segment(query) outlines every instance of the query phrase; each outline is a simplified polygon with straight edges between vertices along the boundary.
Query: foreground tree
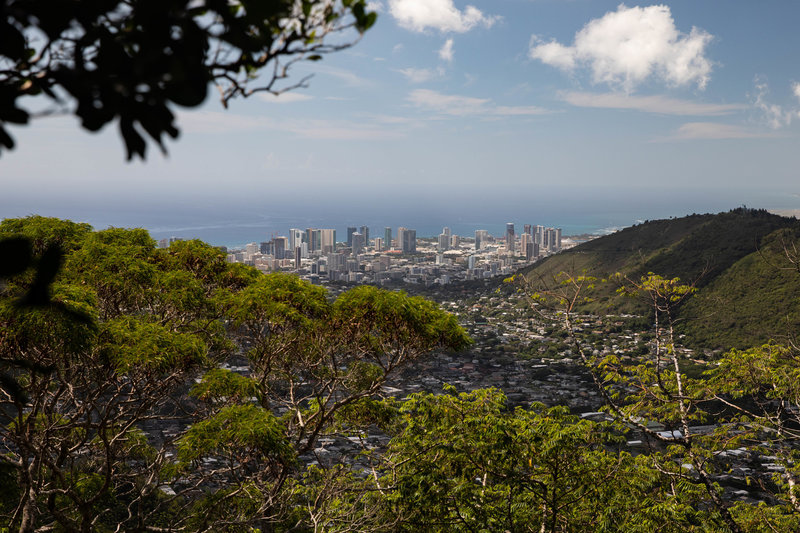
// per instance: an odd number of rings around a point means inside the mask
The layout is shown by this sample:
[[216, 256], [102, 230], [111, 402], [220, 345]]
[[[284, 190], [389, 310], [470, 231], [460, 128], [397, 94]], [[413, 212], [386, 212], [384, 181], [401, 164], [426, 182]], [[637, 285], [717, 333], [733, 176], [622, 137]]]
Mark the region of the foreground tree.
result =
[[596, 422], [570, 414], [565, 407], [547, 408], [539, 404], [526, 408], [509, 409], [504, 394], [494, 389], [458, 394], [449, 386], [442, 395], [414, 394], [401, 404], [387, 428], [393, 437], [384, 456], [376, 458], [373, 475], [333, 468], [316, 474], [315, 494], [329, 497], [313, 499], [316, 531], [370, 531], [603, 532], [672, 532], [722, 530], [718, 514], [704, 505], [702, 492], [688, 488], [675, 491], [672, 476], [661, 471], [649, 455], [634, 456], [624, 451], [624, 426], [603, 422]]
[[[226, 264], [223, 253], [199, 242], [180, 243], [160, 251], [144, 230], [76, 231], [62, 271], [49, 286], [51, 305], [21, 310], [15, 303], [38, 279], [29, 268], [10, 277], [0, 300], [0, 359], [25, 361], [11, 375], [25, 395], [0, 386], [0, 475], [5, 482], [0, 511], [9, 527], [22, 532], [57, 529], [64, 531], [145, 530], [161, 527], [190, 531], [237, 531], [307, 520], [295, 511], [304, 465], [298, 458], [313, 448], [321, 433], [336, 431], [338, 413], [351, 404], [377, 395], [386, 377], [407, 362], [438, 348], [462, 348], [469, 340], [453, 318], [426, 301], [370, 288], [357, 289], [329, 303], [324, 291], [289, 275], [263, 275], [252, 269]], [[61, 222], [37, 217], [0, 223], [0, 234], [42, 235], [44, 241], [57, 240]], [[236, 345], [247, 346], [248, 372], [227, 370], [219, 365], [237, 351]]]
[[[617, 275], [618, 292], [644, 299], [650, 306], [653, 326], [650, 352], [641, 356], [620, 357], [616, 354], [593, 355], [582, 342], [577, 313], [580, 304], [590, 299], [595, 284], [612, 282], [583, 275], [572, 275], [562, 272], [552, 280], [515, 279], [537, 304], [543, 315], [561, 321], [583, 363], [591, 372], [606, 401], [606, 410], [618, 421], [635, 430], [645, 441], [653, 467], [668, 478], [673, 496], [693, 495], [695, 509], [714, 510], [706, 515], [716, 529], [731, 531], [787, 531], [800, 529], [800, 518], [796, 485], [796, 437], [797, 367], [796, 349], [771, 345], [742, 352], [734, 349], [713, 363], [702, 377], [689, 378], [685, 369], [692, 363], [682, 355], [675, 331], [677, 308], [695, 291], [692, 286], [650, 273], [635, 281]], [[780, 461], [780, 466], [770, 471], [757, 471], [740, 483], [750, 485], [764, 501], [757, 505], [736, 499], [719, 483], [742, 455], [756, 460], [764, 454]]]
[[[22, 97], [39, 95], [66, 109], [73, 102], [78, 106], [73, 111], [87, 131], [96, 131], [116, 119], [129, 156], [146, 157], [146, 135], [164, 151], [163, 135], [175, 138], [178, 134], [171, 105], [194, 107], [206, 100], [210, 83], [218, 88], [223, 105], [236, 96], [247, 96], [257, 91], [279, 92], [305, 84], [305, 80], [282, 85], [292, 64], [301, 60], [319, 60], [323, 54], [346, 48], [374, 23], [377, 14], [368, 12], [365, 0], [281, 0], [270, 2], [247, 0], [232, 3], [224, 0], [167, 0], [156, 2], [145, 0], [120, 0], [109, 2], [38, 2], [30, 0], [4, 0], [0, 6], [0, 147], [13, 148], [14, 142], [5, 126], [9, 123], [26, 124], [33, 114], [21, 103]], [[336, 41], [335, 34], [345, 37]]]

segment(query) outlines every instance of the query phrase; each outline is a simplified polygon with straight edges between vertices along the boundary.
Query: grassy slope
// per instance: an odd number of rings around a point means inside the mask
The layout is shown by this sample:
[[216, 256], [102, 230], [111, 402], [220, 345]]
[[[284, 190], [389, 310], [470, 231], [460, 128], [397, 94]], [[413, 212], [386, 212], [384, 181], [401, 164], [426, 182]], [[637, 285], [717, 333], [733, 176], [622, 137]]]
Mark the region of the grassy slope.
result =
[[[586, 272], [601, 278], [619, 272], [634, 279], [650, 271], [668, 278], [678, 277], [701, 288], [711, 285], [737, 263], [758, 250], [764, 237], [777, 230], [795, 225], [794, 220], [755, 210], [737, 209], [717, 215], [693, 215], [677, 219], [649, 221], [606, 237], [599, 238], [539, 263], [527, 273], [529, 279], [549, 280], [560, 271], [577, 273]], [[735, 298], [749, 298], [747, 306], [737, 305], [753, 315], [744, 329], [732, 324], [728, 335], [719, 334], [713, 329], [724, 314], [730, 315], [730, 300], [721, 299], [720, 293], [732, 299], [735, 293], [727, 283], [712, 291], [704, 289], [695, 297], [698, 301], [687, 315], [698, 319], [701, 324], [685, 330], [700, 342], [709, 347], [741, 344], [731, 342], [737, 335], [743, 339], [764, 337], [752, 335], [761, 330], [771, 337], [775, 329], [766, 327], [766, 320], [759, 321], [758, 317], [770, 312], [767, 303], [776, 299], [785, 302], [792, 298], [784, 291], [759, 289], [753, 279], [759, 277], [769, 279], [775, 276], [745, 270], [738, 273], [737, 285], [744, 292]], [[647, 313], [644, 303], [618, 296], [612, 284], [605, 284], [594, 294], [595, 302], [587, 306], [586, 310], [601, 313], [610, 311]], [[782, 286], [791, 285], [787, 279], [774, 282]], [[750, 287], [762, 296], [750, 296]], [[707, 292], [709, 296], [701, 301], [699, 297]]]
[[800, 227], [792, 230], [778, 231], [765, 238], [760, 250], [741, 259], [707, 285], [687, 303], [681, 313], [685, 321], [681, 328], [697, 346], [713, 348], [724, 347], [746, 348], [772, 340], [780, 342], [797, 333], [800, 326], [800, 273], [788, 263], [784, 250], [784, 244], [790, 241], [797, 242], [800, 237]]

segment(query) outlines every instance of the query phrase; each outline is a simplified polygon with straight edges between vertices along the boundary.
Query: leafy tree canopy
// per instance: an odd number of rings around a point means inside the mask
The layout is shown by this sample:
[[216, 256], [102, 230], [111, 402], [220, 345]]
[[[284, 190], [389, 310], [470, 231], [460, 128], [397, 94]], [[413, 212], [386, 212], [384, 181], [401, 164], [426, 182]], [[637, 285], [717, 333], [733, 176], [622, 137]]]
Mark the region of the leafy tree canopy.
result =
[[[403, 365], [437, 349], [461, 349], [471, 342], [454, 318], [427, 301], [373, 288], [358, 288], [330, 301], [325, 290], [287, 274], [263, 275], [251, 267], [228, 264], [220, 251], [199, 241], [181, 242], [160, 250], [145, 230], [113, 228], [95, 232], [88, 226], [38, 216], [0, 223], [0, 247], [25, 248], [26, 260], [17, 264], [0, 255], [0, 480], [7, 484], [0, 493], [0, 518], [14, 530], [105, 531], [156, 528], [191, 531], [247, 531], [305, 519], [296, 514], [305, 464], [298, 459], [314, 451], [321, 437], [364, 430], [372, 421], [355, 415], [381, 398], [381, 384]], [[42, 293], [34, 306], [27, 300], [33, 288]], [[235, 359], [237, 372], [224, 365]], [[162, 485], [176, 494], [167, 497]]]
[[[81, 120], [82, 127], [93, 132], [117, 120], [129, 158], [146, 156], [146, 136], [164, 150], [164, 136], [178, 137], [172, 105], [193, 107], [202, 103], [208, 95], [209, 84], [217, 85], [224, 105], [232, 98], [262, 91], [277, 93], [304, 84], [304, 79], [292, 85], [283, 84], [291, 64], [301, 60], [318, 60], [326, 53], [352, 46], [355, 37], [346, 30], [362, 33], [375, 23], [376, 13], [367, 11], [365, 0], [236, 0], [165, 0], [69, 1], [4, 0], [0, 6], [0, 148], [13, 149], [14, 143], [6, 124], [27, 124], [32, 116], [30, 108], [22, 103], [24, 97], [39, 95], [56, 104], [56, 108], [69, 109]], [[331, 42], [332, 34], [344, 32], [345, 40]], [[264, 78], [258, 78], [262, 69], [269, 69]]]

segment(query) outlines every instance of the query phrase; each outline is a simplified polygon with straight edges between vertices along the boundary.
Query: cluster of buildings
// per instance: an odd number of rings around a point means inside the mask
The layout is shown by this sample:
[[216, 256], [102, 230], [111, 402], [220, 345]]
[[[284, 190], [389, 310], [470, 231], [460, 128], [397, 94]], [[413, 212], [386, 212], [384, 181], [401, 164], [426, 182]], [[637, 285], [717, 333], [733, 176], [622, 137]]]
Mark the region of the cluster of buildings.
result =
[[561, 250], [563, 246], [560, 228], [555, 228], [526, 224], [518, 236], [512, 223], [508, 223], [503, 237], [492, 236], [485, 230], [476, 230], [474, 237], [455, 236], [447, 226], [437, 238], [417, 238], [416, 230], [400, 226], [393, 234], [392, 227], [385, 227], [382, 233], [371, 238], [369, 226], [347, 227], [346, 241], [338, 241], [335, 229], [289, 229], [289, 236], [273, 236], [270, 241], [249, 244], [242, 250], [230, 250], [227, 261], [250, 264], [263, 271], [292, 271], [314, 283], [337, 282], [386, 284], [399, 283], [446, 284], [456, 280], [482, 279], [500, 275], [508, 275], [525, 264]]

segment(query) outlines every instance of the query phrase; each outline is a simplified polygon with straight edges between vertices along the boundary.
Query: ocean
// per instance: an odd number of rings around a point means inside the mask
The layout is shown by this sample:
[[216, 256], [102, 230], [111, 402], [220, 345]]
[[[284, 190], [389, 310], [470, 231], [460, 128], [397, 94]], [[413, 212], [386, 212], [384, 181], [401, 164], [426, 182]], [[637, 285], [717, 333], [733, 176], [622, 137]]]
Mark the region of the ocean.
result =
[[390, 226], [394, 237], [399, 226], [417, 230], [417, 237], [435, 237], [447, 226], [453, 234], [471, 237], [481, 228], [498, 237], [505, 234], [506, 223], [514, 222], [516, 232], [521, 233], [525, 223], [561, 228], [564, 236], [584, 234], [603, 235], [647, 220], [682, 216], [693, 213], [711, 213], [725, 211], [745, 204], [749, 207], [772, 209], [797, 209], [800, 205], [798, 198], [779, 194], [765, 194], [758, 198], [749, 193], [739, 195], [714, 191], [688, 194], [684, 191], [653, 193], [597, 189], [590, 192], [551, 192], [538, 195], [516, 195], [500, 191], [496, 194], [449, 199], [434, 195], [371, 197], [367, 195], [350, 199], [308, 199], [285, 201], [273, 198], [269, 201], [248, 200], [217, 202], [212, 200], [168, 199], [139, 200], [120, 205], [112, 202], [66, 202], [31, 205], [0, 201], [0, 219], [35, 214], [91, 223], [97, 230], [108, 227], [144, 227], [156, 239], [175, 237], [186, 239], [197, 238], [214, 245], [239, 248], [250, 242], [264, 242], [275, 236], [287, 236], [290, 228], [334, 228], [340, 241], [345, 240], [347, 226], [369, 226], [371, 238], [383, 236], [384, 227]]

